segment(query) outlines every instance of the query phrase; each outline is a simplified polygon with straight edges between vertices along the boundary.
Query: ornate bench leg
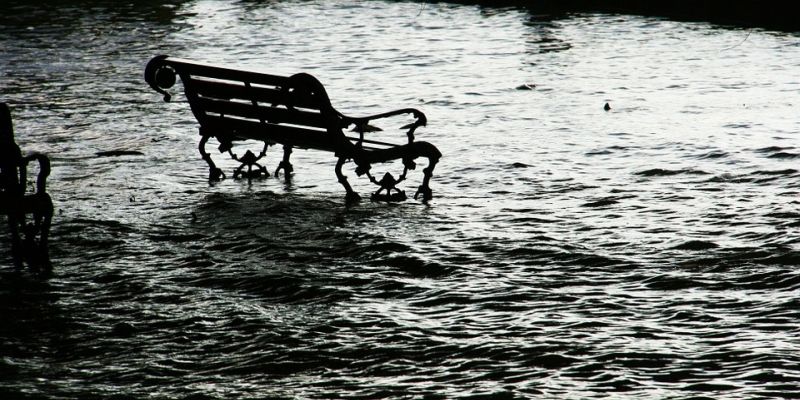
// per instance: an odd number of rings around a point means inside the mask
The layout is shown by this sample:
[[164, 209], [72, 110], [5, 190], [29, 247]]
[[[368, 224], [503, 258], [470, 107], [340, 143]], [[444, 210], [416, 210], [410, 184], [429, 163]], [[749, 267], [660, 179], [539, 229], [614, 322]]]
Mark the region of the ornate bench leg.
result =
[[346, 177], [342, 174], [342, 167], [347, 159], [340, 157], [336, 165], [335, 170], [338, 181], [342, 184], [346, 191], [346, 203], [352, 203], [361, 200], [361, 198], [352, 188], [348, 182]]
[[[233, 174], [233, 179], [238, 179], [242, 177], [247, 177], [249, 184], [254, 178], [267, 177], [270, 175], [269, 174], [265, 167], [264, 167], [256, 162], [263, 157], [266, 153], [268, 145], [265, 143], [263, 151], [257, 156], [251, 151], [247, 149], [246, 153], [241, 157], [239, 157], [229, 150], [229, 153], [233, 159], [239, 161], [240, 165], [235, 170]], [[248, 168], [245, 173], [244, 168]]]
[[221, 169], [216, 166], [211, 157], [205, 150], [205, 146], [209, 138], [209, 135], [203, 135], [199, 143], [199, 151], [202, 158], [206, 161], [209, 166], [209, 181], [219, 181], [225, 178], [225, 174], [223, 173]]
[[289, 160], [292, 152], [292, 146], [284, 145], [283, 148], [284, 152], [283, 159], [279, 164], [274, 173], [274, 176], [278, 176], [280, 170], [283, 169], [284, 173], [285, 182], [288, 183], [291, 181], [291, 174], [293, 171], [293, 167]]
[[21, 270], [26, 264], [32, 271], [49, 274], [53, 270], [49, 257], [48, 237], [53, 214], [53, 206], [49, 195], [44, 194], [40, 197], [26, 199], [36, 204], [30, 221], [25, 214], [20, 212], [14, 212], [8, 215], [10, 229], [12, 236], [12, 252], [15, 268]]
[[20, 270], [24, 267], [23, 258], [23, 253], [22, 240], [20, 234], [20, 225], [17, 213], [12, 211], [7, 215], [9, 228], [11, 232], [11, 246], [13, 262], [16, 269]]
[[432, 176], [435, 167], [439, 160], [439, 157], [429, 157], [429, 164], [423, 171], [424, 176], [423, 181], [418, 190], [414, 196], [415, 201], [421, 194], [423, 202], [426, 202], [432, 199], [432, 191], [429, 186], [430, 180]]

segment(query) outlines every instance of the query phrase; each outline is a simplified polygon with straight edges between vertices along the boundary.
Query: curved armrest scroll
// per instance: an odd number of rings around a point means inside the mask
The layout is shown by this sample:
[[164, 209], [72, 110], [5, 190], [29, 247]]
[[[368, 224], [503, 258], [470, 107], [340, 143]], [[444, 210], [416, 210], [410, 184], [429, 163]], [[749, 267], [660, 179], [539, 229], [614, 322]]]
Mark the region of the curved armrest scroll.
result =
[[164, 102], [169, 102], [172, 96], [165, 90], [172, 87], [176, 82], [176, 73], [173, 67], [168, 64], [167, 60], [168, 56], [166, 55], [160, 55], [151, 59], [146, 66], [144, 76], [145, 80], [153, 90], [163, 95]]
[[399, 129], [408, 129], [407, 134], [410, 143], [414, 142], [414, 133], [417, 128], [427, 124], [427, 118], [421, 111], [411, 108], [406, 108], [364, 117], [359, 117], [357, 118], [341, 115], [343, 125], [348, 126], [353, 123], [356, 127], [355, 131], [359, 132], [360, 137], [363, 141], [363, 135], [365, 131], [369, 131], [368, 127], [368, 123], [373, 120], [406, 114], [412, 114], [416, 121], [403, 126]]
[[36, 193], [45, 193], [46, 189], [46, 180], [51, 171], [49, 158], [43, 154], [35, 153], [30, 155], [29, 155], [22, 158], [22, 165], [20, 169], [20, 182], [24, 184], [27, 178], [27, 165], [32, 161], [38, 161], [39, 165], [39, 171], [36, 182]]

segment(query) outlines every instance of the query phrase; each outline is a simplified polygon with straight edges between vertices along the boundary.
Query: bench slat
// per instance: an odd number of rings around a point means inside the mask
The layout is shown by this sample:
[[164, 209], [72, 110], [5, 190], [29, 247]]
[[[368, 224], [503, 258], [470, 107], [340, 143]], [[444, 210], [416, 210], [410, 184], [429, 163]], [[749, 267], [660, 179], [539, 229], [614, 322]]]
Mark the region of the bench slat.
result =
[[239, 139], [247, 139], [263, 141], [270, 141], [280, 143], [292, 143], [292, 147], [314, 149], [328, 151], [335, 151], [334, 143], [330, 136], [321, 131], [297, 127], [282, 125], [267, 124], [269, 129], [265, 129], [265, 125], [255, 121], [240, 119], [232, 117], [208, 116], [202, 126], [214, 135], [220, 134], [225, 135], [231, 135]]
[[[203, 126], [215, 134], [232, 135], [239, 139], [246, 139], [262, 141], [271, 141], [279, 143], [290, 142], [293, 147], [329, 151], [335, 151], [334, 142], [326, 135], [319, 131], [290, 126], [269, 124], [269, 130], [266, 130], [264, 124], [250, 120], [245, 120], [229, 117], [209, 116]], [[380, 150], [400, 146], [397, 144], [365, 139], [363, 149], [368, 150]], [[359, 139], [355, 137], [346, 137], [355, 144]]]
[[242, 82], [246, 81], [255, 84], [282, 86], [288, 81], [287, 77], [273, 75], [251, 71], [230, 69], [206, 64], [193, 62], [177, 58], [169, 58], [169, 65], [173, 66], [182, 78], [187, 75], [208, 77]]
[[295, 95], [281, 92], [277, 87], [270, 88], [261, 86], [251, 86], [248, 89], [242, 81], [235, 82], [215, 81], [204, 79], [190, 78], [184, 85], [201, 96], [227, 100], [238, 99], [281, 105], [285, 105], [290, 101], [296, 107], [310, 109], [319, 109], [319, 105], [311, 99], [304, 96]]
[[203, 111], [227, 116], [234, 115], [240, 117], [257, 120], [271, 125], [280, 124], [289, 124], [301, 126], [306, 126], [325, 129], [327, 126], [321, 114], [317, 113], [297, 110], [290, 110], [278, 107], [264, 106], [206, 98], [198, 98], [197, 103]]

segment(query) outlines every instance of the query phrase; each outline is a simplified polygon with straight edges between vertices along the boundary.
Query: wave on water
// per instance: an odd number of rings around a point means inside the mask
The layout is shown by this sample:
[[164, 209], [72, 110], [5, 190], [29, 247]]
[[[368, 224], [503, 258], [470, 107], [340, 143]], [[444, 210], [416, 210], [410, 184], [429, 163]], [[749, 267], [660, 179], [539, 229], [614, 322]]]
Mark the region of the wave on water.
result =
[[651, 177], [673, 176], [678, 175], [708, 175], [708, 173], [704, 171], [688, 168], [674, 170], [658, 168], [655, 168], [646, 170], [633, 173], [638, 176]]
[[[787, 64], [799, 58], [794, 34], [735, 30], [713, 25], [616, 14], [541, 15], [525, 9], [430, 2], [300, 1], [45, 2], [12, 0], [0, 15], [4, 100], [10, 103], [21, 148], [54, 156], [47, 184], [57, 209], [50, 244], [55, 273], [49, 280], [11, 267], [8, 239], [0, 240], [0, 399], [514, 398], [571, 399], [642, 398], [796, 398], [800, 390], [800, 251], [800, 174], [796, 165], [796, 69]], [[197, 150], [197, 122], [186, 102], [166, 103], [142, 81], [143, 64], [157, 53], [287, 76], [304, 70], [323, 80], [334, 103], [356, 116], [413, 106], [426, 113], [429, 123], [415, 137], [436, 144], [444, 154], [431, 180], [432, 202], [345, 204], [332, 154], [294, 149], [292, 179], [208, 182], [208, 167]], [[366, 198], [375, 187], [346, 163], [347, 180]], [[404, 133], [382, 124], [374, 140], [406, 140]], [[425, 166], [409, 171], [406, 190], [415, 190]], [[209, 152], [228, 173], [234, 164], [209, 145]], [[281, 157], [272, 148], [261, 162], [274, 169]]]

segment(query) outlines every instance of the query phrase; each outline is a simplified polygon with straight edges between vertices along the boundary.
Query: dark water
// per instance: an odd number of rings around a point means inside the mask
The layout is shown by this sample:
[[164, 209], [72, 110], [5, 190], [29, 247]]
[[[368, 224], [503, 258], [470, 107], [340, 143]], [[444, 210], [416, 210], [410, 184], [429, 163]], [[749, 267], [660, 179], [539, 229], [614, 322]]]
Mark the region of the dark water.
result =
[[[0, 94], [11, 105], [22, 149], [47, 153], [54, 161], [49, 186], [57, 205], [52, 250], [56, 273], [49, 281], [11, 272], [7, 239], [3, 239], [0, 284], [0, 398], [406, 398], [492, 395], [496, 398], [793, 398], [800, 388], [800, 212], [798, 208], [800, 41], [797, 35], [628, 16], [579, 15], [554, 20], [522, 10], [407, 2], [197, 2], [46, 2], [35, 6], [12, 1], [0, 16]], [[197, 126], [185, 102], [165, 103], [142, 82], [144, 64], [159, 53], [281, 74], [307, 71], [321, 78], [338, 108], [355, 116], [414, 105], [428, 114], [429, 124], [417, 137], [434, 143], [445, 153], [432, 182], [435, 198], [428, 206], [411, 201], [398, 205], [365, 203], [346, 209], [329, 154], [299, 150], [293, 157], [297, 175], [290, 186], [279, 180], [207, 184], [207, 168], [196, 152]], [[133, 150], [143, 154], [98, 158], [98, 151]], [[277, 166], [281, 152], [274, 149], [269, 167]], [[352, 177], [363, 195], [372, 188]], [[384, 138], [403, 133], [387, 129]]]

